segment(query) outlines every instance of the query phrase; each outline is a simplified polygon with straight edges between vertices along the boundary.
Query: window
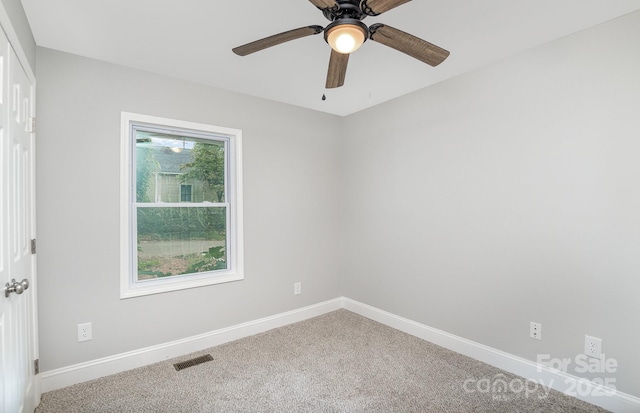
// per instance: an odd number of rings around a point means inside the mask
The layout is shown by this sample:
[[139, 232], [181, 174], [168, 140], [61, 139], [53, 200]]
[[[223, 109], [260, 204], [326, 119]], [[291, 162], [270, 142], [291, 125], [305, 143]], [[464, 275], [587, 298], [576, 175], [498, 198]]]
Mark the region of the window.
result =
[[191, 202], [192, 200], [192, 190], [193, 186], [191, 185], [181, 184], [180, 187], [180, 198], [181, 202]]
[[241, 131], [232, 129], [122, 112], [121, 221], [121, 298], [127, 298], [243, 279], [241, 161]]

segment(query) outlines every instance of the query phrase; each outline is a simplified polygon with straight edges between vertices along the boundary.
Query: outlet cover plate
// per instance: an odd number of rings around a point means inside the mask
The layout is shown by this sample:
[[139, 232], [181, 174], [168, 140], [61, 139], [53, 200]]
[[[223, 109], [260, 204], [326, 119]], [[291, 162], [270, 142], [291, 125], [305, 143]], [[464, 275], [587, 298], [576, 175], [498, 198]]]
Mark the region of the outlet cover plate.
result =
[[530, 338], [532, 338], [538, 340], [542, 340], [541, 331], [541, 323], [534, 322], [530, 322]]
[[602, 358], [602, 339], [593, 336], [585, 335], [585, 354], [589, 357], [598, 358]]
[[80, 342], [92, 340], [92, 324], [90, 323], [84, 323], [82, 324], [78, 324], [78, 342]]

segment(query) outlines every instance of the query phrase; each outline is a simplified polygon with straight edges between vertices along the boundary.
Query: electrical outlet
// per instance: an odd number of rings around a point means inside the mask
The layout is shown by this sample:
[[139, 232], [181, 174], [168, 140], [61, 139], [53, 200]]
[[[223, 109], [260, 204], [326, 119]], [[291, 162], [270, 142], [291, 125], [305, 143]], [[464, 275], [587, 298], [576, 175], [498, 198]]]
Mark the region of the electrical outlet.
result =
[[530, 323], [530, 337], [537, 340], [542, 340], [541, 329], [541, 323], [531, 322]]
[[88, 341], [92, 339], [92, 325], [89, 321], [89, 323], [78, 324], [78, 342]]
[[298, 282], [294, 283], [294, 295], [300, 295], [301, 293], [301, 282]]
[[585, 354], [590, 357], [597, 358], [601, 358], [602, 354], [602, 339], [586, 335], [585, 334]]

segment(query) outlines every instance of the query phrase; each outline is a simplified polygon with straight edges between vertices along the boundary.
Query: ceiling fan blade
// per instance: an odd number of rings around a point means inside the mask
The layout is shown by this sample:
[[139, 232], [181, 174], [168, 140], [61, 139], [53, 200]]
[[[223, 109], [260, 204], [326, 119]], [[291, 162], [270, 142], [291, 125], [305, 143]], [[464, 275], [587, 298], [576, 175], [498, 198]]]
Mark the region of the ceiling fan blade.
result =
[[417, 59], [434, 67], [440, 64], [449, 56], [450, 52], [446, 50], [398, 29], [382, 24], [375, 24], [370, 27], [370, 39], [395, 49]]
[[378, 15], [390, 10], [394, 8], [412, 0], [363, 0], [361, 4], [361, 10], [365, 13], [372, 16]]
[[335, 51], [332, 48], [329, 64], [326, 82], [326, 88], [335, 88], [340, 87], [344, 84], [348, 62], [349, 54], [343, 54]]
[[308, 0], [318, 8], [323, 10], [324, 9], [332, 8], [337, 5], [336, 1], [334, 0]]
[[291, 30], [264, 38], [232, 49], [234, 53], [240, 56], [244, 56], [279, 44], [300, 38], [320, 33], [325, 29], [321, 26], [313, 25], [315, 26], [307, 26]]

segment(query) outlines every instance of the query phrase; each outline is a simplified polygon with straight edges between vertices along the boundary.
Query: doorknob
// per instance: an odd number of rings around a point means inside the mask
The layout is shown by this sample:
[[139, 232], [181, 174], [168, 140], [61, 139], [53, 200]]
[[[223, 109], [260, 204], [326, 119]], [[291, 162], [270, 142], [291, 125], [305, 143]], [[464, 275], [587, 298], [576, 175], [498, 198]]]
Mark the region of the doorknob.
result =
[[21, 282], [17, 282], [14, 278], [13, 280], [12, 278], [11, 283], [6, 283], [5, 288], [5, 297], [9, 297], [10, 293], [15, 293], [19, 295], [29, 288], [29, 282], [27, 279], [23, 279]]

